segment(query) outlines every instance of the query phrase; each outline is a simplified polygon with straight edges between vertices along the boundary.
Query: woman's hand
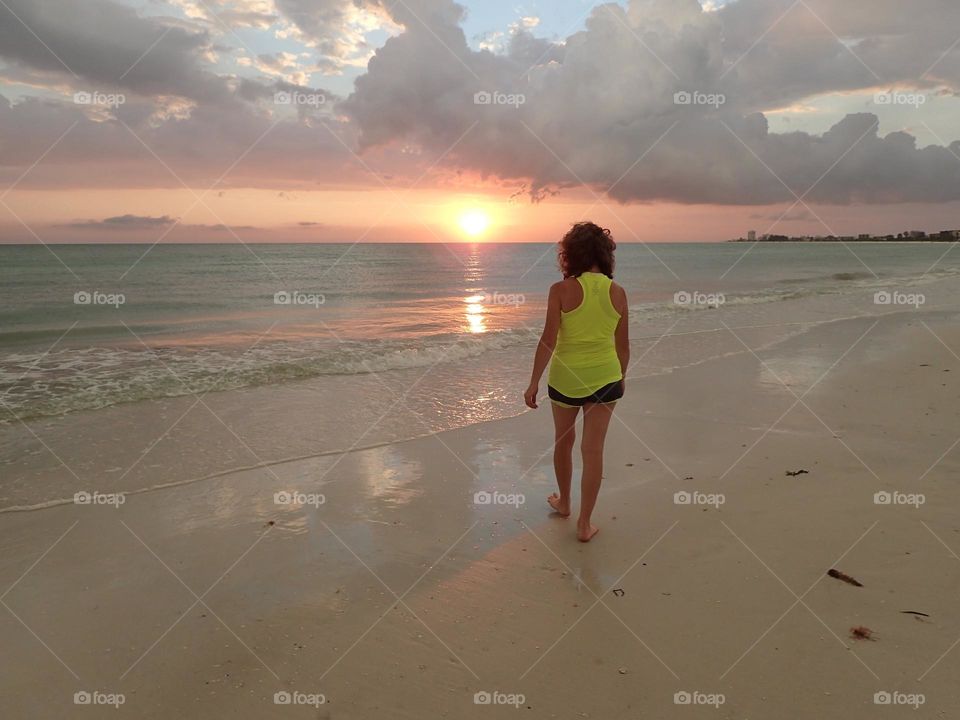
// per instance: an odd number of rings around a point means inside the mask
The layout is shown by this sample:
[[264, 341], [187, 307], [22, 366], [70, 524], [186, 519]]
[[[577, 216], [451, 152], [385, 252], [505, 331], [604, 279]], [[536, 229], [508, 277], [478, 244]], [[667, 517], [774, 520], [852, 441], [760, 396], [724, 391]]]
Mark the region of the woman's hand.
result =
[[532, 382], [524, 393], [524, 399], [525, 403], [530, 409], [538, 409], [537, 401], [538, 391], [538, 385]]

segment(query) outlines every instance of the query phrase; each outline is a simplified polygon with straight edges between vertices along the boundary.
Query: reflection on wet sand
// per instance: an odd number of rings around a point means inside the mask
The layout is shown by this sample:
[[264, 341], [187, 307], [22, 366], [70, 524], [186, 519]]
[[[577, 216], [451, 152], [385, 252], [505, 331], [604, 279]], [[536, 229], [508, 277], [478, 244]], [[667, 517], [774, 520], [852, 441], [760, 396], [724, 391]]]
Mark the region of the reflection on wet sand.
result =
[[424, 489], [422, 481], [424, 473], [422, 465], [417, 461], [402, 456], [394, 447], [385, 446], [357, 454], [357, 459], [362, 469], [364, 500], [376, 500], [380, 502], [376, 505], [363, 503], [362, 507], [371, 508], [374, 516], [384, 505], [394, 508], [406, 505], [423, 493]]

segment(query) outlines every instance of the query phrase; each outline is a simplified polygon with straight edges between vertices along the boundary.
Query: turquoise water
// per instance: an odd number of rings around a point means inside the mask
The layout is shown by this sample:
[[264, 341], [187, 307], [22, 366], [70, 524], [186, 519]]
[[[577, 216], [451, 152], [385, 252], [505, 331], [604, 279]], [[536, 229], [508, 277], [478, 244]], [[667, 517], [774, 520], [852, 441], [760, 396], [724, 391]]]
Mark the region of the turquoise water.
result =
[[[511, 371], [492, 375], [493, 396], [515, 392], [540, 325], [548, 286], [559, 278], [552, 245], [467, 244], [461, 245], [217, 245], [148, 247], [140, 245], [0, 246], [0, 392], [8, 408], [22, 420], [145, 400], [241, 388], [375, 373], [390, 386], [392, 372], [413, 368], [432, 369], [456, 385], [458, 364], [489, 356]], [[629, 289], [635, 338], [702, 308], [675, 304], [676, 292], [723, 294], [728, 321], [771, 324], [827, 319], [830, 313], [814, 304], [787, 306], [783, 302], [847, 294], [871, 313], [871, 292], [877, 289], [927, 283], [960, 272], [960, 254], [945, 244], [767, 245], [726, 244], [620, 245], [616, 279]], [[471, 397], [470, 384], [456, 390]], [[506, 354], [523, 362], [502, 361]]]

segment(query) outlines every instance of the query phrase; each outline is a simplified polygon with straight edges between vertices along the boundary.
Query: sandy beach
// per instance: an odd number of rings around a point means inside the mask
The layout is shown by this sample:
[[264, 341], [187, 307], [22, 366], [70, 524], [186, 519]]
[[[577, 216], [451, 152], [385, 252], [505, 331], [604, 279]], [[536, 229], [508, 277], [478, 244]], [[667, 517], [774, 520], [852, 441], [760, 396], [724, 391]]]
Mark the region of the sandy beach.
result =
[[[951, 717], [960, 700], [956, 686], [960, 533], [957, 443], [960, 339], [955, 312], [929, 309], [824, 323], [755, 354], [749, 331], [730, 334], [741, 350], [662, 375], [632, 379], [611, 430], [594, 543], [577, 544], [570, 521], [550, 516], [543, 499], [553, 488], [548, 409], [403, 442], [243, 471], [196, 483], [127, 496], [121, 505], [66, 505], [0, 516], [5, 651], [0, 709], [4, 717], [480, 718], [516, 712], [543, 718], [684, 717], [688, 712], [726, 718], [877, 717], [882, 711], [918, 717]], [[833, 567], [858, 580], [860, 588], [826, 575]], [[91, 693], [91, 706], [74, 705], [76, 692]], [[851, 629], [863, 626], [871, 637], [855, 640]]]
[[960, 720], [960, 0], [0, 0], [0, 720], [722, 720]]

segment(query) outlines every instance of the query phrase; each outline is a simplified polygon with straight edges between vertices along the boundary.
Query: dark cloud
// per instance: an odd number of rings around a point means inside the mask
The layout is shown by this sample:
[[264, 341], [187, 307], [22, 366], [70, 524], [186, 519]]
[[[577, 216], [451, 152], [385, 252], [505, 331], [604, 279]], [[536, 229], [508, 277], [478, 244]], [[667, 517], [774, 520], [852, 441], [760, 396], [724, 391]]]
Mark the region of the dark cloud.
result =
[[230, 94], [228, 79], [217, 76], [209, 69], [205, 55], [212, 47], [208, 31], [192, 29], [174, 20], [140, 16], [132, 7], [110, 0], [44, 0], [6, 0], [0, 7], [0, 57], [15, 65], [23, 65], [72, 83], [78, 88], [115, 88], [144, 96], [173, 95], [208, 102], [222, 100]]
[[[354, 142], [349, 127], [329, 116], [301, 118], [286, 106], [281, 114], [272, 104], [273, 88], [250, 85], [247, 91], [251, 97], [266, 96], [265, 102], [236, 102], [228, 113], [219, 105], [196, 105], [185, 116], [163, 115], [152, 103], [131, 101], [115, 110], [109, 118], [91, 117], [86, 108], [57, 101], [30, 99], [13, 104], [0, 95], [0, 181], [11, 183], [19, 179], [19, 188], [123, 187], [129, 188], [184, 187], [221, 189], [235, 186], [309, 188], [363, 186], [371, 178], [347, 148]], [[29, 168], [41, 157], [45, 158], [21, 179], [23, 169]]]
[[798, 210], [789, 210], [786, 212], [756, 212], [749, 215], [749, 219], [773, 222], [816, 222], [816, 217], [810, 211], [803, 209]]
[[151, 231], [161, 231], [160, 237], [167, 237], [162, 231], [167, 228], [175, 230], [177, 234], [205, 232], [218, 233], [235, 233], [241, 231], [254, 231], [260, 229], [254, 226], [245, 225], [207, 224], [191, 224], [181, 223], [175, 218], [168, 216], [139, 216], [131, 214], [120, 215], [97, 220], [91, 219], [59, 224], [53, 227], [67, 228], [78, 230], [103, 231], [116, 230], [126, 233], [133, 233]]
[[100, 220], [84, 220], [66, 224], [62, 226], [78, 229], [120, 229], [124, 230], [135, 229], [143, 229], [166, 226], [176, 222], [176, 219], [165, 215], [160, 217], [140, 216], [129, 214], [118, 216], [110, 217]]

